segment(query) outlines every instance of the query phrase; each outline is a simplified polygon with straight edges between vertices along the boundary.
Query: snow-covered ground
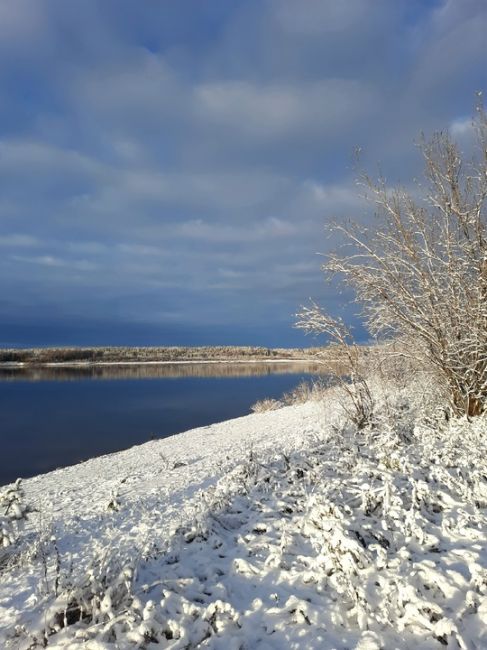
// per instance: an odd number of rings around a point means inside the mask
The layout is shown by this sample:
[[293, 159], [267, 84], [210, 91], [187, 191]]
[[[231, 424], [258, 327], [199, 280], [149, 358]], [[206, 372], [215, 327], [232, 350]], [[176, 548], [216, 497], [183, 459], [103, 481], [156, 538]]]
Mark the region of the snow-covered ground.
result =
[[448, 422], [439, 418], [419, 424], [407, 400], [395, 402], [393, 419], [382, 418], [366, 432], [357, 432], [344, 416], [331, 389], [324, 400], [248, 416], [191, 431], [27, 480], [1, 496], [4, 550], [0, 552], [0, 647], [23, 649], [46, 645], [50, 648], [208, 648], [223, 649], [442, 648], [487, 648], [487, 420]]

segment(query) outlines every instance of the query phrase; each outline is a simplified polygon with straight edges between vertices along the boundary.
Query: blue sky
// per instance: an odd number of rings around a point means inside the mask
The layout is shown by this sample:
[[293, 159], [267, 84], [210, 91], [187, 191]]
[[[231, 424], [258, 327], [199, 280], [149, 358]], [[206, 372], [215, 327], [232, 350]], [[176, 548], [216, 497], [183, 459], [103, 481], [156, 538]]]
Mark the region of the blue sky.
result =
[[446, 128], [465, 140], [477, 90], [486, 90], [487, 3], [483, 0], [422, 1], [418, 0], [193, 0], [164, 1], [124, 0], [0, 0], [0, 345], [219, 344], [300, 345], [314, 343], [292, 328], [295, 313], [310, 296], [358, 325], [354, 306], [344, 306], [345, 297], [322, 280], [320, 255], [332, 247], [323, 227], [331, 218], [367, 218], [371, 208], [360, 198], [352, 162], [355, 146], [362, 149], [362, 165], [374, 175], [379, 166], [389, 182], [408, 182], [422, 167], [415, 143], [420, 133]]

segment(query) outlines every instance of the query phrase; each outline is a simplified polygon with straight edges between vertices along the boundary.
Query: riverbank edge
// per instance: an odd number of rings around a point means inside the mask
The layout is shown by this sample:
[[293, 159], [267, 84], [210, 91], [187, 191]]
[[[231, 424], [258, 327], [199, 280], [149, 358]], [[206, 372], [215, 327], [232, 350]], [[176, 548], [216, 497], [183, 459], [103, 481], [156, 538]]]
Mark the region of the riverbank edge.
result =
[[302, 358], [278, 358], [226, 359], [199, 359], [177, 360], [130, 361], [81, 361], [59, 362], [45, 362], [41, 363], [33, 362], [0, 362], [0, 369], [19, 368], [57, 368], [68, 368], [102, 366], [129, 366], [172, 365], [198, 365], [239, 364], [260, 364], [287, 363], [291, 364], [306, 363], [316, 363], [316, 359], [312, 357], [306, 357]]
[[[342, 355], [336, 346], [297, 348], [269, 348], [253, 346], [204, 346], [182, 347], [174, 346], [135, 347], [112, 347], [32, 348], [28, 349], [0, 348], [0, 368], [55, 366], [60, 367], [102, 365], [131, 365], [193, 363], [264, 363], [317, 362], [339, 362]], [[362, 345], [361, 348], [365, 356], [371, 351], [371, 345]]]

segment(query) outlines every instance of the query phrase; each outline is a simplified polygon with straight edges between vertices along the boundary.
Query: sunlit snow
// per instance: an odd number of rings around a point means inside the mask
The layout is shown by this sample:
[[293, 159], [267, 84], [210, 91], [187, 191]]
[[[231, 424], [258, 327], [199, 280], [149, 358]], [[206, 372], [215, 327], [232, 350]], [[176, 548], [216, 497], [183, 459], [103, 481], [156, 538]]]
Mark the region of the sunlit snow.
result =
[[461, 648], [465, 650], [487, 648], [487, 424], [485, 419], [447, 421], [442, 413], [419, 418], [413, 397], [395, 396], [393, 417], [384, 415], [366, 432], [355, 431], [341, 411], [332, 389], [325, 400], [249, 416], [192, 431], [28, 480], [3, 492], [3, 503], [16, 501], [16, 514], [2, 520], [10, 535], [3, 550], [0, 595], [0, 643], [7, 648], [25, 649], [46, 643], [49, 648], [213, 648], [217, 649], [356, 648]]

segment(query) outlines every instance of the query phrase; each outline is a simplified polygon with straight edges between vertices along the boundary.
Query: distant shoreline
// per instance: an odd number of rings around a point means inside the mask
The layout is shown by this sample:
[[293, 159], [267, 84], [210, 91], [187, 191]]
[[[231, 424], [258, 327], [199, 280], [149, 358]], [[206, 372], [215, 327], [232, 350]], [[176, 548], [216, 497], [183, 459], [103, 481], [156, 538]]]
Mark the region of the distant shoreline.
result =
[[276, 358], [262, 359], [258, 358], [240, 359], [207, 359], [171, 360], [111, 361], [80, 361], [58, 362], [0, 362], [0, 368], [26, 368], [33, 367], [56, 368], [82, 368], [94, 366], [131, 366], [196, 365], [239, 364], [269, 364], [280, 363], [289, 364], [316, 363], [316, 360], [311, 357], [305, 358]]
[[316, 348], [272, 348], [233, 346], [200, 346], [196, 347], [116, 347], [62, 348], [10, 349], [0, 349], [0, 368], [55, 367], [122, 366], [145, 365], [191, 364], [268, 363], [288, 363], [316, 361]]

